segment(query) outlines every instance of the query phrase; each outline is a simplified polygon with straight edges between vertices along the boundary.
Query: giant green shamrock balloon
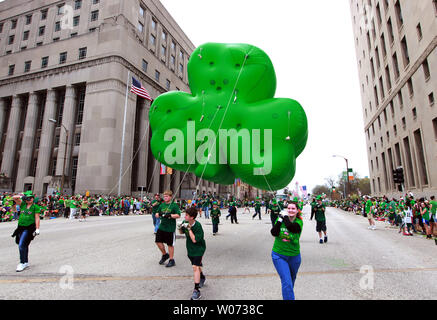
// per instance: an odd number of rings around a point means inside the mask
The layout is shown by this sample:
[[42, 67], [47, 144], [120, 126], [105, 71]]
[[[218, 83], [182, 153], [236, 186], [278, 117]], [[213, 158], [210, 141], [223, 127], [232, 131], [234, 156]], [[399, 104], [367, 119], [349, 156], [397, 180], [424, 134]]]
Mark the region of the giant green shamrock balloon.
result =
[[287, 186], [295, 175], [296, 159], [305, 147], [307, 139], [307, 120], [305, 112], [298, 102], [287, 98], [274, 98], [276, 79], [274, 68], [268, 56], [259, 48], [246, 44], [229, 44], [207, 43], [198, 47], [192, 54], [188, 63], [188, 77], [191, 94], [183, 92], [170, 92], [162, 94], [153, 102], [149, 114], [150, 124], [152, 132], [151, 149], [154, 156], [158, 161], [172, 168], [186, 172], [193, 172], [196, 176], [220, 184], [231, 184], [238, 178], [252, 186], [264, 190], [278, 190]]

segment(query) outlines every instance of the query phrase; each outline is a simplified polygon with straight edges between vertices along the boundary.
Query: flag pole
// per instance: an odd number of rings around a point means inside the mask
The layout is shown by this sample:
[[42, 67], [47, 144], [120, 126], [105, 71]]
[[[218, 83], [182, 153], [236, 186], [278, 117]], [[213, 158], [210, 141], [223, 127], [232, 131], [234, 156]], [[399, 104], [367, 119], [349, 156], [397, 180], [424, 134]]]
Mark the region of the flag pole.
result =
[[120, 160], [120, 170], [119, 174], [118, 191], [118, 196], [122, 195], [121, 194], [121, 186], [122, 174], [123, 166], [124, 152], [125, 136], [125, 132], [127, 113], [128, 91], [130, 75], [130, 70], [128, 70], [127, 82], [126, 87], [126, 94], [124, 110], [123, 130], [122, 135], [121, 155]]

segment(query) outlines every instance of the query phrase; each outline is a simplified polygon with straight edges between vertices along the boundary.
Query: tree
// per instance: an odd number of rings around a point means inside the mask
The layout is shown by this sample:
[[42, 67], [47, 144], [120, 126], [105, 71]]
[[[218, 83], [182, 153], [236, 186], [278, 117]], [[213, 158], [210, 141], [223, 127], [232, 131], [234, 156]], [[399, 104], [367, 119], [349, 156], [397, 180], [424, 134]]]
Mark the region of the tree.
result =
[[330, 194], [330, 188], [325, 185], [318, 185], [314, 187], [312, 191], [312, 195], [315, 196], [320, 195], [324, 193], [328, 195]]

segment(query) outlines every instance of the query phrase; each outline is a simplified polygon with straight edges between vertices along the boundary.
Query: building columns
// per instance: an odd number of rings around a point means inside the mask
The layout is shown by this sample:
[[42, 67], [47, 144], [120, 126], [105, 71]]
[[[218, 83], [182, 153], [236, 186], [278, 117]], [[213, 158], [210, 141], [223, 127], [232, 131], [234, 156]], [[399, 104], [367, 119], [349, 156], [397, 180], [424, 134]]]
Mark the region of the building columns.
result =
[[30, 169], [33, 157], [34, 143], [37, 124], [38, 114], [38, 98], [37, 94], [33, 92], [29, 94], [29, 99], [26, 116], [24, 130], [21, 147], [15, 189], [16, 192], [24, 192], [24, 178], [30, 175]]
[[45, 108], [43, 119], [40, 143], [38, 155], [37, 165], [36, 172], [36, 185], [34, 186], [35, 194], [42, 195], [43, 193], [44, 178], [49, 175], [49, 170], [52, 153], [52, 147], [55, 128], [55, 124], [50, 122], [49, 123], [49, 119], [54, 119], [56, 115], [56, 91], [52, 89], [48, 89], [47, 94]]
[[139, 112], [140, 113], [138, 118], [140, 122], [139, 125], [139, 138], [140, 138], [138, 147], [139, 149], [137, 157], [137, 167], [138, 169], [136, 174], [138, 175], [137, 184], [138, 187], [143, 186], [147, 187], [148, 162], [149, 142], [149, 121], [148, 114], [150, 106], [150, 101], [143, 98]]
[[3, 153], [3, 159], [1, 168], [1, 172], [5, 174], [6, 176], [11, 178], [13, 171], [14, 163], [16, 159], [16, 151], [17, 145], [20, 126], [21, 113], [22, 111], [21, 100], [19, 96], [15, 95], [12, 100], [12, 104], [10, 114], [8, 121], [8, 126], [6, 138], [5, 145]]

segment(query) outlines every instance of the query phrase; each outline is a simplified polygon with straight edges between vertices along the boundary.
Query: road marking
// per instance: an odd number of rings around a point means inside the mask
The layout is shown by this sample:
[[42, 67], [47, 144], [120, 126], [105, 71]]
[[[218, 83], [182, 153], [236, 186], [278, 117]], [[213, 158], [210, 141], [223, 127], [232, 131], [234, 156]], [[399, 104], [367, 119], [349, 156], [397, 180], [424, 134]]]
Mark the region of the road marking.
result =
[[[192, 275], [187, 276], [151, 276], [145, 277], [115, 276], [90, 277], [82, 276], [74, 277], [74, 281], [85, 282], [112, 281], [141, 281], [164, 280], [168, 280], [172, 281], [177, 280], [188, 280], [192, 279]], [[35, 278], [13, 279], [0, 279], [0, 284], [33, 283], [48, 283], [59, 282], [63, 276], [58, 277], [44, 278], [33, 277]], [[208, 275], [208, 279], [236, 279], [259, 278], [278, 277], [278, 273], [269, 273], [265, 274], [237, 275]], [[437, 271], [437, 268], [407, 268], [405, 269], [375, 269], [373, 273], [401, 273], [418, 272]], [[298, 272], [299, 276], [318, 275], [338, 274], [355, 273], [360, 273], [360, 270], [352, 269], [354, 270], [347, 270], [312, 271], [306, 271]]]

